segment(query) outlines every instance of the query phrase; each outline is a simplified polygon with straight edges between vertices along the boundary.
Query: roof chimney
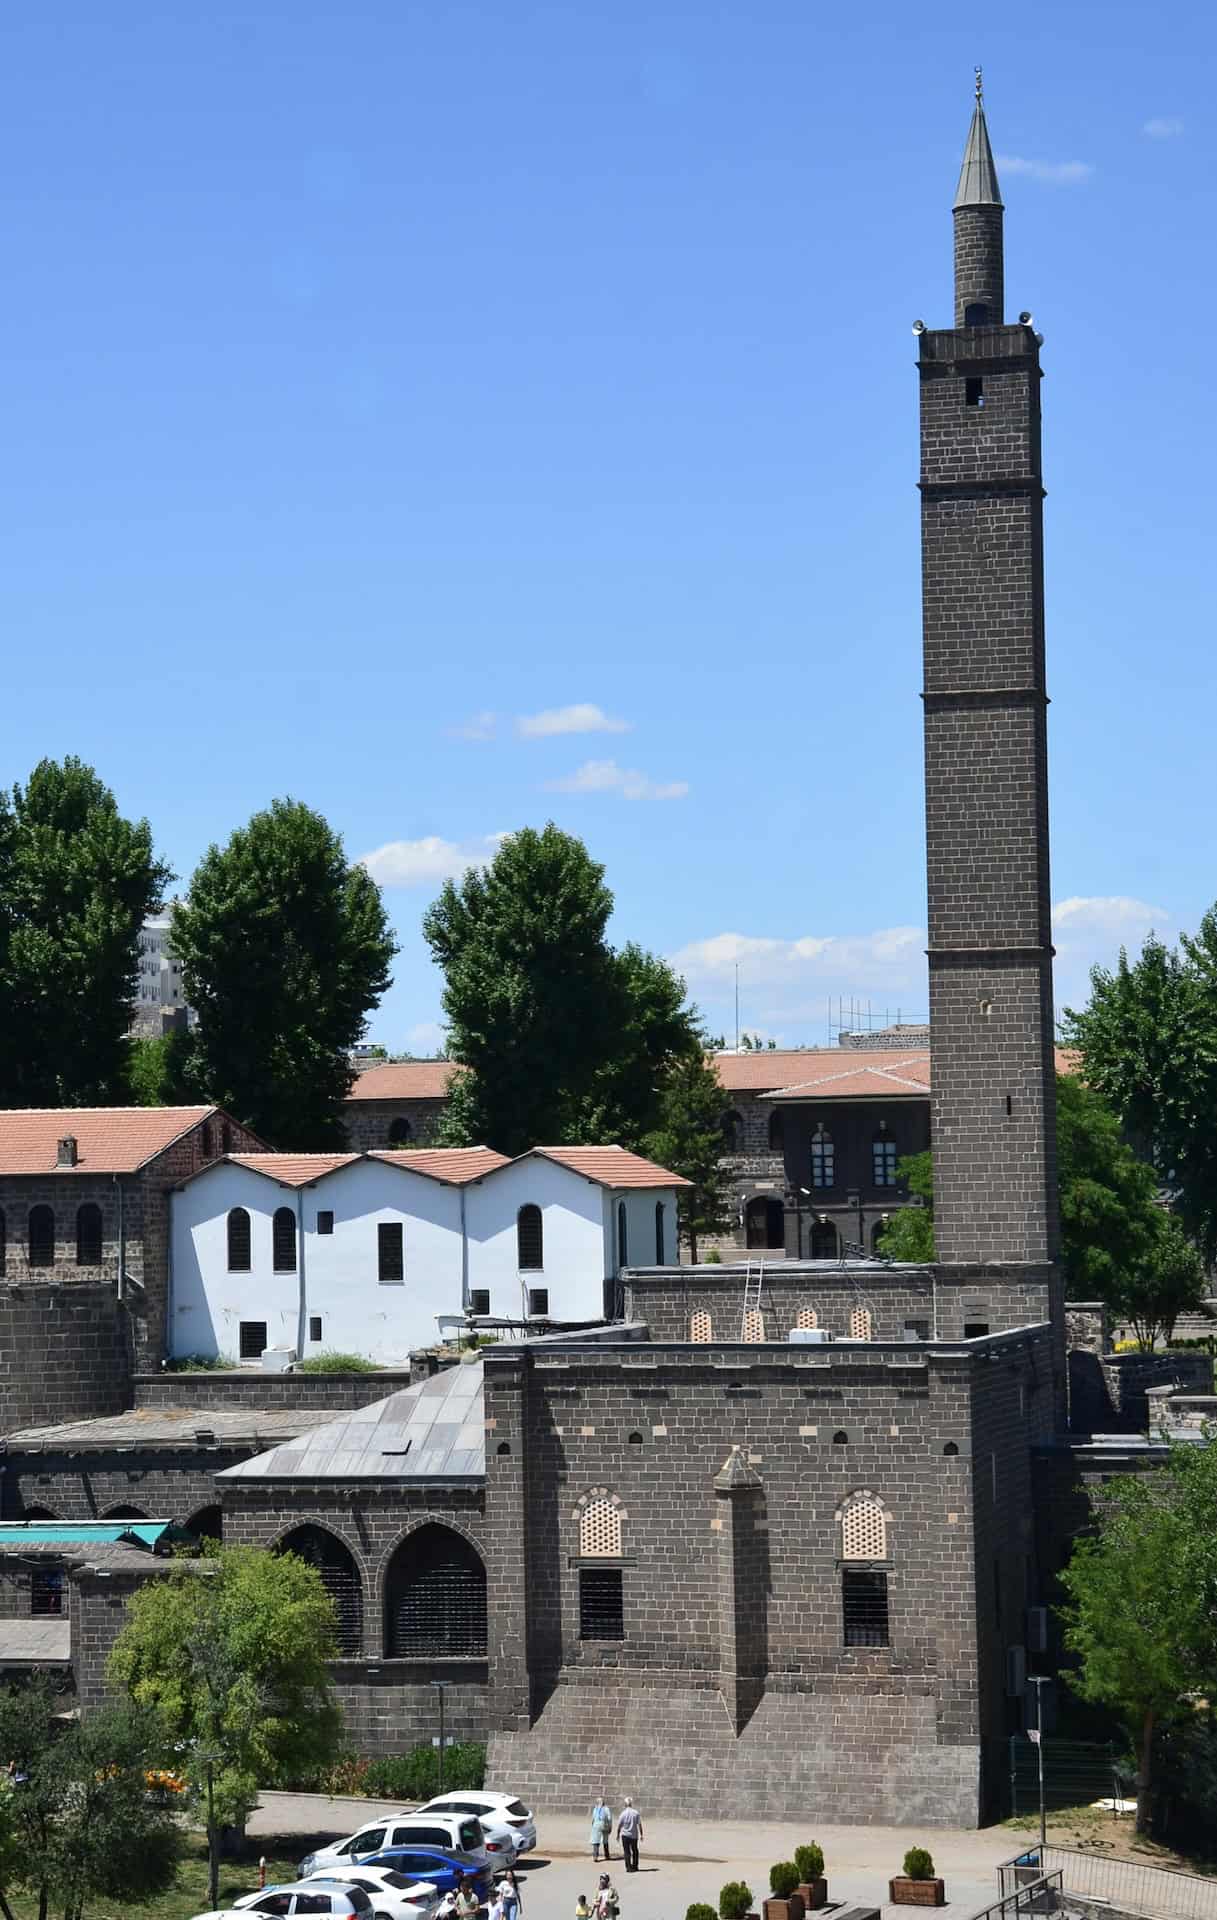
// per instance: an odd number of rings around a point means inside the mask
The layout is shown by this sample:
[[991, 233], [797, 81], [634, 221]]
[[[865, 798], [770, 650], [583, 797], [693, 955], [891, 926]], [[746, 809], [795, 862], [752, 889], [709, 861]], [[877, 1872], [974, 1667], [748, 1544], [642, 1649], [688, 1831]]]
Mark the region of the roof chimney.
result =
[[56, 1167], [75, 1167], [78, 1162], [78, 1150], [76, 1137], [69, 1135], [59, 1139], [57, 1143]]

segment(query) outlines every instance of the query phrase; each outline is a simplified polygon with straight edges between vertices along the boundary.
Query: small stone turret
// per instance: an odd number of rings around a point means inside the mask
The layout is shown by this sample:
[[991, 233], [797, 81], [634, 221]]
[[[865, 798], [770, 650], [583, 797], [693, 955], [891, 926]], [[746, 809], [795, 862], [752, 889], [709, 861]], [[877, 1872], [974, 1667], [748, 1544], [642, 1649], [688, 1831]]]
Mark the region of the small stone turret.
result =
[[1004, 303], [1003, 210], [983, 106], [982, 74], [977, 68], [975, 105], [954, 204], [955, 328], [1002, 324]]

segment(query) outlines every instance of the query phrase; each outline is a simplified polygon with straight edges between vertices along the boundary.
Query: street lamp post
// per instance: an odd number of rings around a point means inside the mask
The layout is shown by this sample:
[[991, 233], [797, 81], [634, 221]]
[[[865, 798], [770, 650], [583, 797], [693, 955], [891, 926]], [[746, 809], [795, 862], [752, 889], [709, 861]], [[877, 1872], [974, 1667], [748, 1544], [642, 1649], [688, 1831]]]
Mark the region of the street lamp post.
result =
[[438, 1793], [442, 1795], [444, 1787], [445, 1721], [445, 1690], [449, 1683], [445, 1680], [433, 1680], [430, 1684], [437, 1690], [439, 1711], [438, 1760]]
[[1043, 1728], [1043, 1688], [1046, 1683], [1045, 1676], [1031, 1676], [1036, 1696], [1036, 1718], [1035, 1741], [1037, 1752], [1041, 1859], [1040, 1872], [1044, 1871], [1043, 1851], [1046, 1845], [1046, 1815]]

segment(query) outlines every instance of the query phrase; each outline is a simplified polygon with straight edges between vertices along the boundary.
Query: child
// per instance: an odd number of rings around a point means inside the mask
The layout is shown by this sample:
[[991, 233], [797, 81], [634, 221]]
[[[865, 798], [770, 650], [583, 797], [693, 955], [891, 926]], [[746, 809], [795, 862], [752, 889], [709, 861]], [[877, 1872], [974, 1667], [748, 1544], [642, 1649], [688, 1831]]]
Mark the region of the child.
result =
[[581, 1893], [577, 1897], [574, 1920], [591, 1920], [590, 1909], [585, 1895]]

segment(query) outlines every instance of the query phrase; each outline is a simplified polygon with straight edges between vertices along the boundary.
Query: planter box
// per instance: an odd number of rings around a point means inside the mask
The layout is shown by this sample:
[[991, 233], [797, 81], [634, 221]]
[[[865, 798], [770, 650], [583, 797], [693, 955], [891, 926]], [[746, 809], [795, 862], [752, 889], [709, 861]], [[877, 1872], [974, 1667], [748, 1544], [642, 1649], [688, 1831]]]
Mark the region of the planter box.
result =
[[812, 1882], [803, 1882], [796, 1888], [796, 1892], [802, 1899], [805, 1912], [822, 1908], [828, 1903], [828, 1884], [826, 1878], [821, 1877]]
[[895, 1876], [889, 1882], [889, 1901], [893, 1904], [936, 1907], [945, 1904], [945, 1883], [941, 1878], [913, 1879], [903, 1876]]
[[803, 1902], [797, 1890], [788, 1898], [768, 1897], [763, 1902], [764, 1920], [804, 1920], [804, 1911]]

